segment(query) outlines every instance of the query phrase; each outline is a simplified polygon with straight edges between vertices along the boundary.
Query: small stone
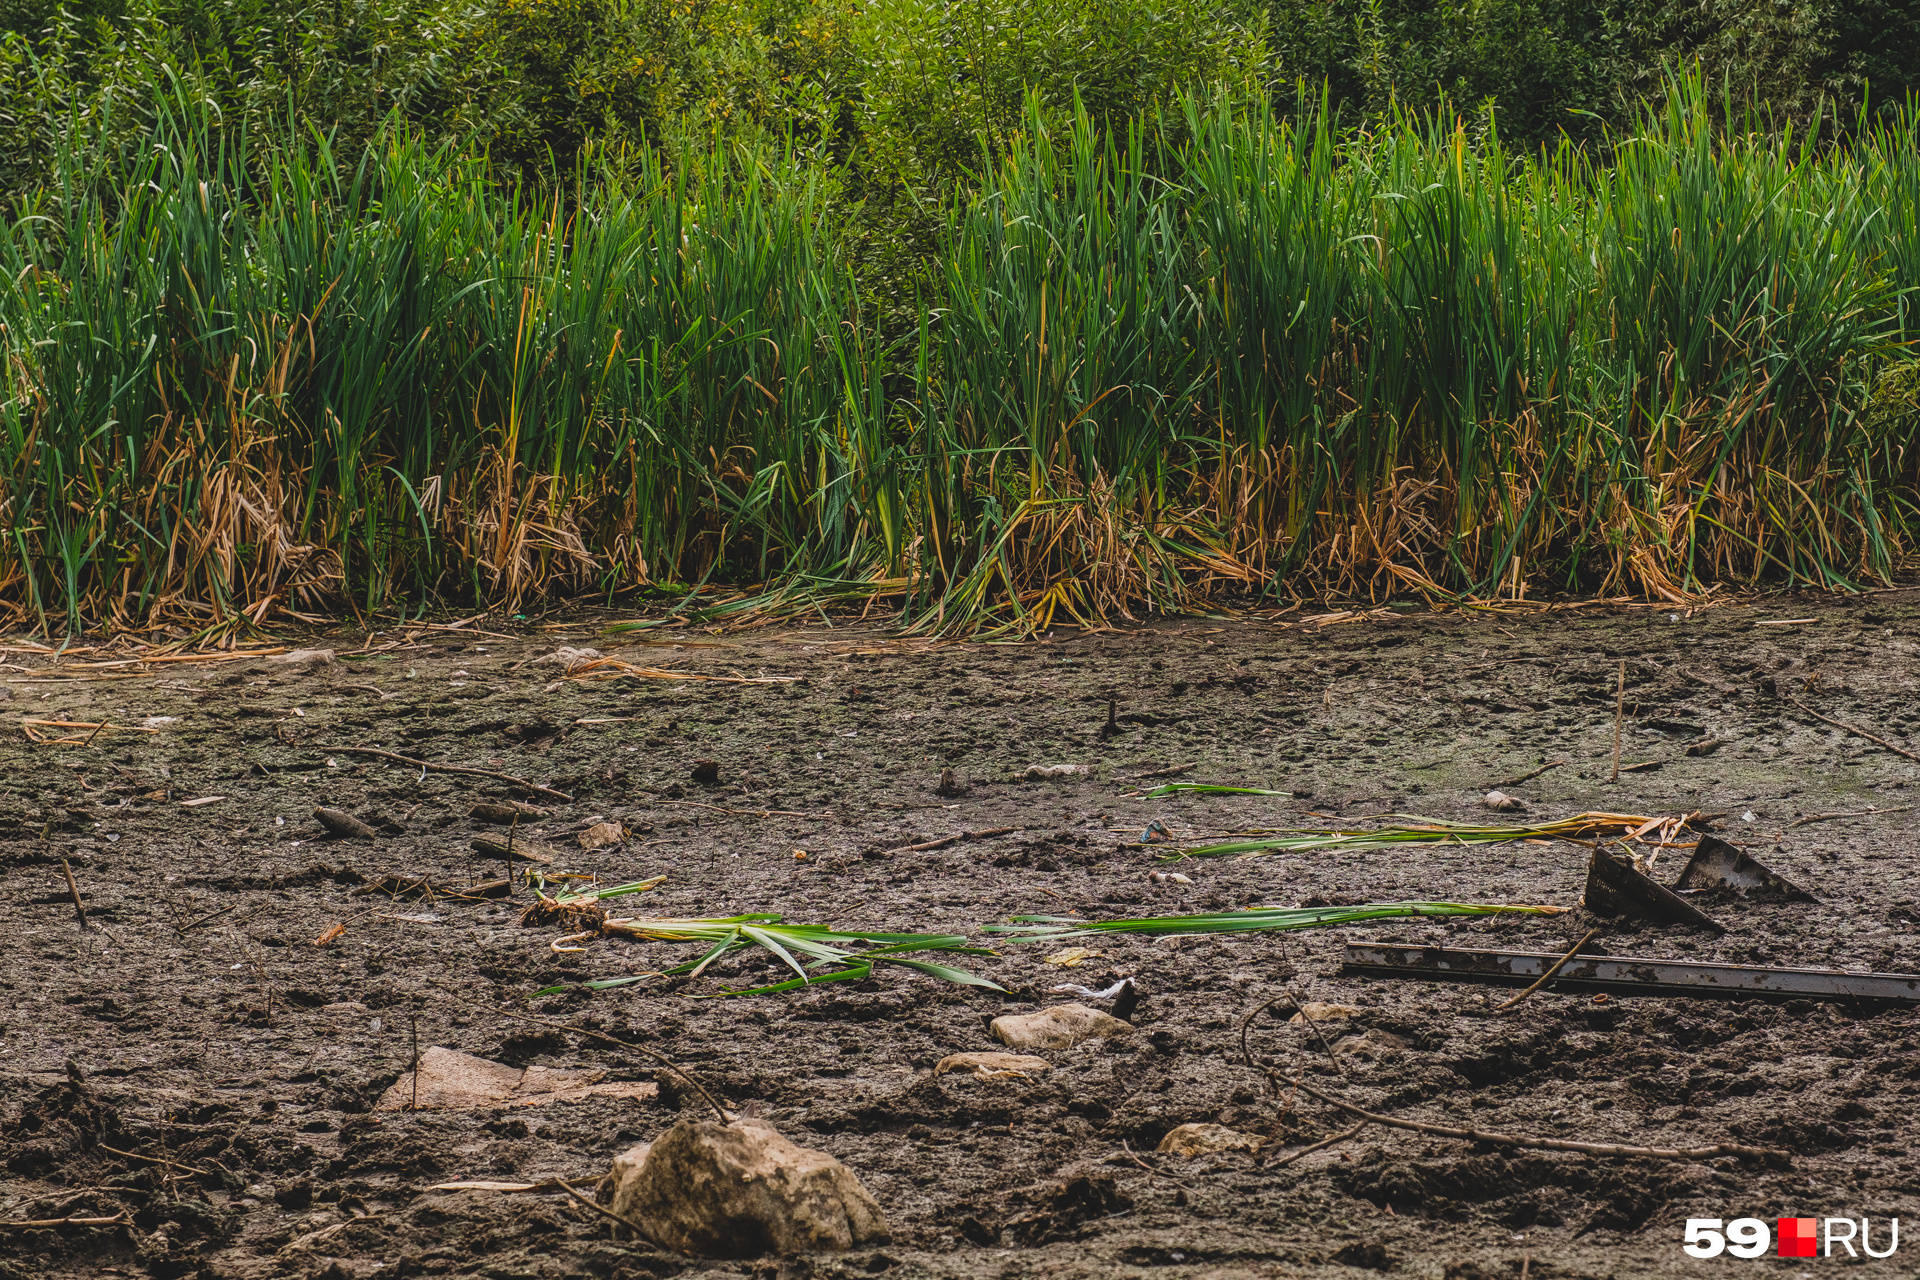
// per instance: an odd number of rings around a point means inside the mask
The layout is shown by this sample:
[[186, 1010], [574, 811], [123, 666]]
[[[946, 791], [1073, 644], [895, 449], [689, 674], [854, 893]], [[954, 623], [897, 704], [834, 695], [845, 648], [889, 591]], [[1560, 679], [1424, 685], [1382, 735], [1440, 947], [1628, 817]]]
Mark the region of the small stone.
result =
[[1377, 1029], [1370, 1029], [1364, 1033], [1347, 1036], [1336, 1042], [1331, 1049], [1336, 1056], [1347, 1056], [1370, 1062], [1398, 1055], [1406, 1049], [1406, 1042], [1398, 1037]]
[[1483, 802], [1486, 808], [1498, 811], [1516, 811], [1523, 810], [1527, 807], [1522, 801], [1497, 790], [1493, 790], [1486, 793]]
[[1360, 1016], [1363, 1010], [1355, 1006], [1318, 1002], [1306, 1002], [1288, 1021], [1294, 1025], [1301, 1025], [1309, 1021], [1321, 1021], [1346, 1019]]
[[1256, 1150], [1264, 1144], [1259, 1136], [1242, 1132], [1215, 1123], [1189, 1123], [1178, 1126], [1163, 1137], [1156, 1149], [1159, 1153], [1178, 1155], [1187, 1158], [1233, 1150]]
[[714, 786], [719, 783], [720, 767], [717, 761], [703, 758], [694, 761], [691, 771], [692, 781], [701, 786]]
[[353, 815], [341, 810], [321, 806], [315, 809], [313, 815], [316, 820], [333, 835], [344, 838], [373, 839], [376, 835], [374, 828]]
[[1129, 1034], [1135, 1029], [1127, 1022], [1080, 1004], [1065, 1004], [1031, 1014], [1007, 1015], [994, 1019], [990, 1025], [991, 1033], [1011, 1048], [1018, 1050], [1064, 1049], [1087, 1040]]
[[1029, 767], [1022, 776], [1029, 781], [1056, 780], [1089, 774], [1093, 771], [1090, 766], [1079, 764], [1036, 764]]
[[1024, 1077], [1029, 1073], [1049, 1070], [1052, 1066], [1045, 1058], [997, 1052], [968, 1052], [945, 1057], [936, 1065], [934, 1073], [937, 1077], [949, 1071], [967, 1070], [977, 1079]]
[[891, 1236], [882, 1210], [850, 1170], [828, 1154], [797, 1147], [762, 1121], [744, 1120], [726, 1126], [713, 1121], [682, 1121], [649, 1145], [631, 1149], [613, 1161], [607, 1200], [610, 1211], [629, 1222], [642, 1224], [653, 1242], [666, 1248], [708, 1257], [743, 1258], [814, 1251], [844, 1251], [864, 1245], [886, 1243]]
[[552, 653], [533, 659], [538, 664], [555, 664], [561, 666], [565, 674], [572, 674], [603, 658], [603, 654], [593, 648], [578, 648], [563, 646], [558, 648]]
[[577, 840], [582, 849], [595, 849], [618, 843], [624, 839], [624, 830], [620, 823], [609, 821], [590, 826], [578, 834]]
[[296, 649], [283, 654], [267, 656], [264, 660], [271, 663], [293, 666], [315, 667], [330, 665], [335, 661], [335, 651], [329, 648], [324, 649]]

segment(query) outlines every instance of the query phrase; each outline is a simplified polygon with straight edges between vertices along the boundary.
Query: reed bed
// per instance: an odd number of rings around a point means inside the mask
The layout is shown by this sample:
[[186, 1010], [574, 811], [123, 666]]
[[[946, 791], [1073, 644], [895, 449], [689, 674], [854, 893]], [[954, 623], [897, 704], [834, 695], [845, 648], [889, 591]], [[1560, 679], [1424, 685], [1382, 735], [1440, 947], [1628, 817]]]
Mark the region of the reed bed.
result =
[[1312, 108], [1289, 119], [1197, 98], [1160, 126], [1103, 131], [1085, 114], [1029, 113], [1027, 129], [950, 201], [915, 303], [883, 323], [828, 171], [770, 141], [593, 162], [544, 191], [500, 183], [481, 160], [388, 130], [363, 155], [335, 155], [321, 135], [254, 136], [157, 87], [153, 144], [134, 157], [80, 153], [0, 236], [0, 610], [50, 631], [179, 622], [211, 630], [457, 599], [495, 604], [731, 586], [728, 610], [879, 604], [923, 630], [958, 631], [1134, 616], [1260, 593], [1509, 598], [1562, 590], [1686, 599], [1719, 582], [1848, 586], [1887, 578], [1911, 546], [1920, 424], [1920, 162], [1913, 114], [1833, 140], [1780, 134], [1720, 111], [1698, 82], [1684, 82], [1599, 164], [1574, 148], [1520, 155], [1442, 115], [1343, 133]]

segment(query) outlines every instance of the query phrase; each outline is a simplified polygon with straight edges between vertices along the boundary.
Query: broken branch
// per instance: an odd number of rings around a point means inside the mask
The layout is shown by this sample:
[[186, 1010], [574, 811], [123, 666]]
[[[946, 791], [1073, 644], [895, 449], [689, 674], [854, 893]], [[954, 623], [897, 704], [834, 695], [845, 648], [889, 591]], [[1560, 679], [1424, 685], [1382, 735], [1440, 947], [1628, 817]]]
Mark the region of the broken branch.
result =
[[1531, 1149], [1564, 1151], [1584, 1154], [1631, 1158], [1702, 1160], [1728, 1156], [1758, 1160], [1776, 1167], [1790, 1167], [1790, 1153], [1786, 1151], [1725, 1143], [1695, 1148], [1662, 1148], [1573, 1141], [1497, 1133], [1403, 1120], [1371, 1112], [1317, 1090], [1296, 1076], [1295, 1087], [1322, 1102], [1371, 1123], [1458, 1140]]
[[361, 755], [379, 758], [430, 771], [490, 778], [517, 786], [534, 793], [549, 796], [565, 803], [571, 803], [573, 798], [567, 794], [522, 778], [497, 771], [433, 763], [377, 749], [347, 746], [314, 747], [318, 751]]
[[887, 851], [892, 853], [935, 850], [964, 841], [987, 838], [1016, 832], [1022, 829], [1014, 827], [1004, 827], [977, 831], [960, 833], [946, 837], [911, 845], [898, 847]]
[[1541, 977], [1520, 993], [1495, 1008], [1493, 1012], [1503, 1012], [1515, 1006], [1546, 984], [1588, 944], [1598, 933], [1600, 929], [1596, 928], [1591, 930], [1564, 955], [1544, 972]]
[[1815, 711], [1796, 698], [1783, 694], [1786, 700], [1805, 714], [1832, 726], [1875, 743], [1880, 746], [1910, 760], [1920, 762], [1920, 755], [1907, 750], [1862, 729]]

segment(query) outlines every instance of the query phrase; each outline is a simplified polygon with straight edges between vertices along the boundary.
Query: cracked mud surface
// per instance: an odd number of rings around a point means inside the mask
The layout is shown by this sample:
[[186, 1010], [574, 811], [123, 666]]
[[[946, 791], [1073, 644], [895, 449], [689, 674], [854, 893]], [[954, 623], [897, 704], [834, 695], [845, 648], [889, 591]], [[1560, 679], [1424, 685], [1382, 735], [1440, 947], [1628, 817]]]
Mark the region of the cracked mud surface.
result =
[[[1760, 1003], [1539, 993], [1501, 1017], [1502, 989], [1341, 977], [1341, 944], [1358, 936], [1562, 952], [1595, 922], [1584, 914], [1173, 940], [1103, 938], [1079, 968], [1048, 967], [1046, 945], [957, 960], [1009, 989], [1004, 997], [897, 970], [791, 994], [728, 1000], [695, 997], [782, 976], [764, 954], [740, 953], [695, 978], [527, 999], [552, 984], [654, 971], [690, 958], [689, 947], [602, 940], [556, 955], [557, 928], [520, 928], [525, 886], [508, 902], [462, 894], [501, 866], [472, 856], [475, 803], [527, 798], [547, 809], [514, 832], [609, 882], [668, 877], [616, 910], [667, 916], [779, 911], [790, 921], [955, 933], [1031, 911], [1101, 917], [1400, 898], [1577, 904], [1589, 851], [1563, 842], [1184, 862], [1191, 884], [1150, 880], [1160, 851], [1138, 841], [1155, 818], [1180, 838], [1408, 812], [1477, 822], [1485, 790], [1555, 759], [1565, 763], [1508, 790], [1540, 821], [1584, 810], [1722, 814], [1717, 828], [1820, 896], [1820, 904], [1714, 906], [1728, 933], [1610, 923], [1599, 939], [1612, 952], [1897, 971], [1920, 970], [1916, 865], [1920, 764], [1808, 717], [1782, 697], [1920, 749], [1920, 596], [1771, 601], [1680, 616], [1661, 610], [1480, 617], [1419, 613], [1313, 628], [1185, 623], [1027, 644], [938, 646], [828, 629], [633, 645], [580, 627], [507, 640], [427, 628], [300, 640], [373, 652], [312, 670], [253, 661], [54, 673], [45, 655], [6, 652], [4, 717], [122, 724], [82, 745], [32, 745], [11, 722], [0, 740], [0, 1080], [0, 1221], [131, 1214], [132, 1226], [10, 1230], [0, 1245], [0, 1277], [731, 1276], [1056, 1277], [1517, 1277], [1707, 1275], [1738, 1263], [1689, 1261], [1678, 1248], [1687, 1217], [1920, 1216], [1912, 1095], [1920, 1092], [1920, 1016], [1819, 1002]], [[372, 1112], [419, 1040], [519, 1065], [605, 1068], [612, 1079], [655, 1080], [647, 1060], [595, 1041], [497, 1017], [488, 1006], [525, 1009], [663, 1049], [729, 1102], [851, 1166], [889, 1213], [895, 1242], [845, 1257], [710, 1263], [619, 1240], [563, 1196], [424, 1191], [446, 1179], [593, 1179], [613, 1155], [701, 1109], [665, 1079], [659, 1100], [597, 1099], [503, 1112]], [[1314, 1037], [1269, 1015], [1249, 1031], [1260, 1063], [1402, 1118], [1561, 1138], [1667, 1146], [1733, 1141], [1791, 1149], [1792, 1169], [1487, 1148], [1380, 1128], [1280, 1168], [1270, 1157], [1348, 1127], [1330, 1107], [1282, 1095], [1238, 1051], [1240, 1021], [1286, 987], [1361, 1011], [1324, 1029], [1348, 1046], [1339, 1078]], [[990, 1018], [1045, 1006], [1062, 980], [1098, 987], [1128, 973], [1145, 992], [1132, 1036], [1048, 1053], [1053, 1069], [1027, 1080], [930, 1074], [944, 1055], [992, 1048]], [[687, 674], [801, 677], [794, 684], [567, 680], [530, 657], [581, 644]], [[1182, 1160], [1152, 1153], [1166, 1131], [1195, 1120], [1278, 1137], [1265, 1163], [1242, 1151]], [[569, 793], [560, 804], [486, 778], [428, 772], [326, 749], [349, 744], [505, 772]], [[1185, 765], [1186, 777], [1278, 789], [1288, 797], [1137, 796], [1139, 774]], [[1618, 661], [1628, 663], [1623, 762], [1655, 765], [1608, 781]], [[355, 813], [379, 834], [333, 839], [311, 817], [321, 803]], [[573, 837], [596, 819], [624, 823], [627, 840], [589, 852]], [[387, 874], [430, 881], [434, 896], [358, 892]], [[899, 847], [1002, 826], [1018, 831], [915, 853]], [[1020, 780], [1036, 762], [1092, 766], [1062, 781]], [[75, 922], [61, 859], [67, 859], [97, 928]], [[719, 762], [715, 785], [691, 780], [697, 759]], [[936, 795], [942, 767], [966, 789]], [[1888, 811], [1794, 826], [1800, 817]]]

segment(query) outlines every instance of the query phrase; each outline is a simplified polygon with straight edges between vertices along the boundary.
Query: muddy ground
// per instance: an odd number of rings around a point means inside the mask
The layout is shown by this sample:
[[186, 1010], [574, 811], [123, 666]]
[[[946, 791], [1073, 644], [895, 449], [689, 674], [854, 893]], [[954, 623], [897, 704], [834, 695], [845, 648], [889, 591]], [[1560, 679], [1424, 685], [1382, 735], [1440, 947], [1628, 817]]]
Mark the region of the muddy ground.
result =
[[[1611, 925], [1600, 940], [1615, 952], [1917, 971], [1919, 764], [1809, 718], [1779, 695], [1920, 749], [1920, 593], [1848, 601], [1792, 599], [1707, 610], [1391, 616], [1317, 627], [1187, 623], [1029, 643], [935, 646], [841, 628], [622, 644], [587, 622], [510, 639], [423, 628], [293, 639], [364, 652], [316, 669], [261, 662], [83, 669], [11, 650], [0, 749], [0, 1220], [133, 1216], [126, 1227], [4, 1228], [0, 1276], [953, 1277], [1528, 1277], [1715, 1275], [1752, 1265], [1797, 1275], [1838, 1262], [1691, 1262], [1679, 1247], [1688, 1217], [1864, 1216], [1919, 1217], [1917, 1015], [1812, 1002], [1734, 1003], [1542, 993], [1496, 1017], [1503, 991], [1340, 977], [1342, 942], [1363, 936], [1561, 951], [1595, 922], [1584, 914], [1189, 940], [1106, 939], [1082, 968], [1049, 968], [1034, 947], [961, 961], [1009, 990], [1004, 996], [897, 970], [792, 994], [722, 1001], [696, 997], [781, 976], [760, 954], [720, 962], [700, 978], [527, 999], [545, 985], [667, 968], [688, 949], [601, 939], [563, 957], [511, 902], [458, 895], [499, 868], [471, 856], [475, 802], [515, 798], [510, 786], [329, 751], [353, 744], [528, 777], [573, 796], [517, 830], [607, 881], [668, 877], [630, 910], [665, 916], [777, 910], [793, 921], [960, 933], [1031, 911], [1102, 917], [1408, 897], [1577, 904], [1588, 851], [1568, 843], [1187, 862], [1191, 884], [1157, 882], [1140, 831], [1158, 818], [1179, 838], [1401, 811], [1475, 820], [1487, 788], [1555, 759], [1566, 763], [1510, 790], [1540, 819], [1586, 810], [1721, 813], [1720, 828], [1820, 895], [1819, 905], [1716, 907], [1729, 932]], [[562, 1196], [425, 1191], [439, 1180], [585, 1178], [700, 1107], [668, 1079], [657, 1101], [597, 1100], [503, 1113], [373, 1112], [418, 1045], [445, 1045], [513, 1064], [608, 1067], [614, 1079], [656, 1079], [643, 1057], [492, 1014], [489, 1005], [527, 1010], [664, 1049], [731, 1105], [845, 1161], [886, 1207], [894, 1243], [841, 1258], [707, 1263], [622, 1241]], [[1379, 1129], [1279, 1168], [1279, 1154], [1348, 1126], [1327, 1106], [1278, 1098], [1237, 1047], [1241, 1019], [1287, 987], [1362, 1010], [1338, 1036], [1385, 1033], [1338, 1078], [1302, 1029], [1263, 1017], [1250, 1034], [1259, 1058], [1404, 1118], [1566, 1138], [1674, 1146], [1733, 1141], [1791, 1148], [1791, 1169], [1511, 1151]], [[931, 1075], [943, 1055], [990, 1048], [989, 1019], [1053, 1002], [1053, 982], [1098, 986], [1130, 973], [1146, 991], [1132, 1036], [1051, 1054], [1053, 1070], [1026, 1081]], [[536, 656], [582, 643], [687, 674], [800, 677], [794, 684], [569, 680]], [[1195, 1120], [1278, 1136], [1264, 1161], [1242, 1151], [1183, 1161], [1152, 1152], [1167, 1130]], [[1190, 777], [1279, 789], [1283, 797], [1139, 798], [1140, 775], [1184, 764]], [[103, 731], [83, 745], [30, 745], [24, 717], [157, 728]], [[1656, 765], [1609, 781], [1618, 659], [1628, 668], [1623, 760]], [[374, 839], [332, 839], [312, 819], [318, 803], [353, 811], [380, 830]], [[354, 892], [389, 872], [432, 881], [432, 900]], [[626, 842], [588, 852], [573, 837], [596, 818], [625, 823]], [[1002, 826], [1018, 832], [914, 853], [897, 847]], [[1021, 781], [1030, 764], [1092, 765], [1066, 781]], [[60, 861], [68, 860], [95, 928], [77, 925]], [[1874, 1274], [1913, 1274], [1919, 1246], [1905, 1242]], [[698, 758], [719, 762], [717, 784], [691, 779]], [[1798, 817], [1888, 810], [1794, 827]], [[935, 794], [943, 767], [966, 789]]]

